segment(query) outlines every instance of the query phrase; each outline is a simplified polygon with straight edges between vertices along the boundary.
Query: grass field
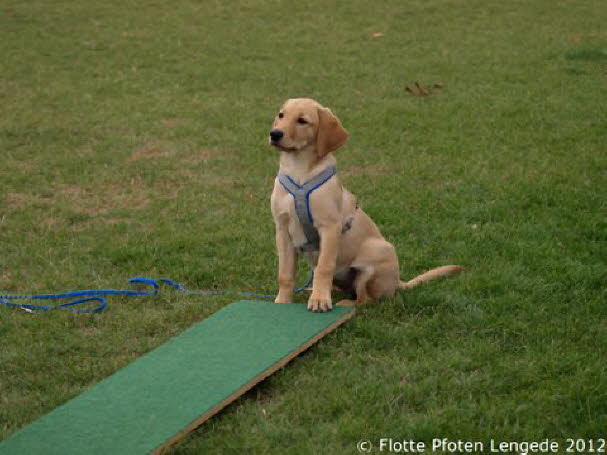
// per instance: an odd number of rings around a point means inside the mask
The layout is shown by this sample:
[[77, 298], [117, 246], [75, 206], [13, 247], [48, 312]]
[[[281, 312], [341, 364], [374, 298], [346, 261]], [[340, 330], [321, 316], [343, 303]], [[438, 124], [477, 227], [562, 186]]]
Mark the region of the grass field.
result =
[[[220, 1], [4, 1], [0, 2], [0, 179], [0, 294], [125, 287], [130, 276], [168, 276], [191, 287], [274, 291], [276, 263], [269, 197], [279, 158], [265, 143], [270, 124], [280, 104], [288, 97], [309, 96], [332, 108], [351, 133], [349, 144], [337, 153], [341, 178], [397, 249], [404, 279], [436, 265], [454, 263], [466, 266], [467, 273], [362, 308], [357, 317], [175, 446], [175, 454], [196, 453], [356, 453], [357, 440], [400, 439], [526, 440], [607, 437], [607, 68], [606, 1], [598, 0], [347, 2]], [[168, 292], [153, 300], [112, 299], [104, 314], [78, 315], [58, 311], [35, 315], [0, 307], [0, 440], [236, 298], [232, 297], [186, 297]], [[440, 84], [429, 96], [413, 96], [405, 88], [416, 81], [427, 87]]]

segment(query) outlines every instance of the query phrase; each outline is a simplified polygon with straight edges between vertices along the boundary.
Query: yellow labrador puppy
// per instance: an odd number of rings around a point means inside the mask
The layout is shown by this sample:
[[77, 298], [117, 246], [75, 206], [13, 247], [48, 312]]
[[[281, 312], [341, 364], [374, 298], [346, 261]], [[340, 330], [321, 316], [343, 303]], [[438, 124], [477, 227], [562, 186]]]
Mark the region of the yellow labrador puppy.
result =
[[312, 311], [326, 311], [332, 308], [331, 294], [333, 286], [349, 294], [351, 299], [341, 301], [340, 304], [358, 304], [394, 294], [397, 289], [409, 289], [432, 279], [462, 271], [462, 267], [452, 265], [435, 268], [407, 282], [400, 281], [398, 259], [393, 245], [384, 239], [376, 225], [358, 205], [355, 197], [343, 187], [336, 173], [334, 152], [347, 142], [348, 134], [334, 114], [313, 99], [287, 99], [276, 117], [270, 132], [269, 144], [280, 151], [280, 166], [271, 197], [271, 206], [276, 228], [276, 241], [279, 261], [278, 272], [279, 290], [275, 302], [292, 302], [298, 254], [303, 253], [314, 273], [312, 291], [308, 301], [308, 309]]

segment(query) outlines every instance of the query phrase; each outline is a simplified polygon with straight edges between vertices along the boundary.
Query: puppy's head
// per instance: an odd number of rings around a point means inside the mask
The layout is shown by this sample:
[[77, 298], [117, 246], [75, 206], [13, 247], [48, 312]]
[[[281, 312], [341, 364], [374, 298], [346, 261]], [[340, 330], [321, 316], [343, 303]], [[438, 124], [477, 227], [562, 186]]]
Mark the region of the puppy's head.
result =
[[269, 137], [270, 145], [282, 151], [289, 152], [295, 152], [309, 148], [314, 148], [320, 159], [341, 147], [347, 141], [348, 133], [337, 118], [329, 109], [322, 106], [314, 100], [303, 98], [297, 99], [290, 99], [286, 101], [275, 118]]

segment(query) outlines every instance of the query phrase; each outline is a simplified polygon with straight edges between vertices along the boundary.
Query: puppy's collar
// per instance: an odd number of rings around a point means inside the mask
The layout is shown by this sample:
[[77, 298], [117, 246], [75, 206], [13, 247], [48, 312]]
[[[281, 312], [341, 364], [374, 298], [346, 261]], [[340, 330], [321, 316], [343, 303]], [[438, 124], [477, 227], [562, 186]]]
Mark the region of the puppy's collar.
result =
[[336, 165], [331, 165], [309, 180], [301, 185], [298, 185], [291, 177], [286, 174], [279, 172], [277, 177], [282, 186], [293, 196], [295, 205], [295, 210], [306, 237], [306, 243], [299, 248], [305, 251], [315, 251], [319, 250], [320, 240], [318, 232], [313, 223], [313, 217], [310, 209], [310, 205], [309, 201], [311, 193], [332, 178], [337, 172]]

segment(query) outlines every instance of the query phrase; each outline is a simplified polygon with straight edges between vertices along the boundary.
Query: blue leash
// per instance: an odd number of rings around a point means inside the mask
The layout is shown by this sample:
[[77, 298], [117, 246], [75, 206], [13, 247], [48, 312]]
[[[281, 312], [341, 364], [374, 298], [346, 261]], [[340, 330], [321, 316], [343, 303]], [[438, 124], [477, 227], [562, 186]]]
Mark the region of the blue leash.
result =
[[[55, 294], [9, 295], [0, 295], [0, 303], [10, 307], [18, 308], [31, 313], [58, 309], [70, 311], [77, 313], [100, 313], [107, 307], [105, 296], [150, 296], [157, 295], [160, 289], [160, 283], [164, 284], [177, 291], [189, 294], [205, 295], [214, 296], [219, 295], [236, 294], [255, 298], [272, 299], [275, 295], [260, 294], [243, 291], [219, 290], [201, 290], [189, 289], [177, 282], [167, 278], [153, 279], [142, 277], [137, 277], [127, 280], [131, 284], [143, 284], [153, 286], [153, 290], [86, 290]], [[33, 304], [15, 302], [12, 300], [55, 300], [70, 299], [76, 297], [84, 297], [71, 301], [55, 305]], [[97, 307], [82, 310], [71, 307], [84, 303], [90, 303], [97, 302]], [[312, 281], [313, 275], [307, 281], [302, 287], [295, 289], [294, 293], [302, 293]]]

